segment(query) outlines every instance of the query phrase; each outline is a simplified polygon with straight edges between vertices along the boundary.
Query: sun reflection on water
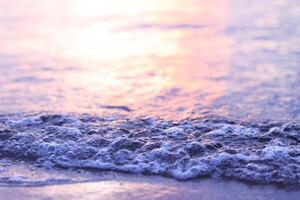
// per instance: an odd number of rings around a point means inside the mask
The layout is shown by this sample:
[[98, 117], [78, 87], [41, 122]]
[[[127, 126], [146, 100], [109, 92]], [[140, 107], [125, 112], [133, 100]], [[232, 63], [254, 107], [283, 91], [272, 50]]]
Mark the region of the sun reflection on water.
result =
[[[196, 91], [205, 94], [202, 101], [208, 104], [215, 98], [223, 94], [225, 87], [221, 80], [217, 82], [211, 80], [224, 77], [228, 72], [227, 68], [231, 58], [231, 39], [225, 36], [220, 36], [219, 32], [226, 26], [227, 12], [227, 1], [212, 1], [204, 3], [200, 1], [191, 0], [184, 2], [176, 0], [160, 1], [139, 0], [119, 1], [52, 1], [47, 3], [38, 1], [29, 0], [16, 4], [1, 0], [0, 4], [7, 6], [2, 9], [9, 22], [1, 19], [0, 26], [8, 28], [1, 31], [0, 44], [6, 47], [1, 54], [17, 56], [13, 64], [25, 70], [32, 76], [44, 80], [32, 87], [30, 80], [27, 84], [10, 83], [10, 87], [18, 92], [25, 102], [36, 101], [40, 103], [35, 104], [38, 110], [46, 104], [50, 110], [63, 109], [70, 111], [77, 111], [81, 108], [87, 108], [97, 112], [98, 105], [106, 104], [127, 105], [139, 108], [143, 107], [142, 112], [147, 112], [147, 105], [153, 103], [157, 97], [166, 94], [170, 91], [177, 90], [181, 91], [166, 99], [165, 103], [159, 105], [161, 109], [170, 110], [180, 107], [191, 107], [199, 101], [194, 98]], [[25, 5], [32, 5], [31, 13], [23, 9]], [[24, 80], [25, 73], [20, 73], [18, 77]], [[46, 100], [36, 97], [46, 95]], [[152, 107], [148, 110], [154, 110], [159, 113], [158, 109]], [[19, 103], [15, 102], [14, 107], [18, 108]], [[46, 66], [47, 70], [43, 70], [40, 66]], [[67, 65], [74, 70], [66, 70]], [[25, 89], [30, 84], [30, 89]]]

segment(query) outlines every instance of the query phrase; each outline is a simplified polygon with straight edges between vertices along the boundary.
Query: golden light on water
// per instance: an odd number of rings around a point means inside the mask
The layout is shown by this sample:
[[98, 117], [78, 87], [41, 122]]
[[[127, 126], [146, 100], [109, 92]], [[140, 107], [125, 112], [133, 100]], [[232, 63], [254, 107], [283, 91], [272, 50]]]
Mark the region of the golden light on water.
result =
[[[205, 2], [192, 0], [183, 2], [178, 0], [158, 1], [143, 0], [115, 1], [100, 1], [96, 0], [82, 1], [58, 1], [44, 2], [29, 0], [16, 4], [1, 0], [1, 4], [6, 5], [7, 16], [13, 16], [9, 24], [0, 25], [9, 28], [0, 32], [6, 36], [0, 41], [6, 54], [18, 55], [18, 59], [14, 62], [22, 66], [26, 65], [35, 76], [53, 81], [31, 89], [33, 93], [43, 95], [46, 91], [48, 97], [69, 110], [79, 109], [78, 105], [96, 110], [98, 105], [110, 103], [120, 105], [141, 106], [171, 90], [178, 89], [185, 93], [192, 93], [199, 90], [203, 93], [209, 94], [209, 98], [202, 100], [207, 104], [223, 93], [225, 85], [221, 82], [215, 83], [211, 79], [225, 76], [228, 72], [227, 67], [231, 59], [231, 39], [219, 34], [227, 24], [228, 6], [226, 1], [213, 1]], [[192, 97], [186, 97], [178, 102], [168, 102], [168, 108], [180, 103], [188, 107], [198, 102]], [[45, 65], [58, 73], [36, 72], [39, 67]], [[32, 5], [30, 12], [24, 11], [24, 6]], [[21, 85], [11, 85], [15, 88], [26, 87]], [[63, 70], [70, 67], [74, 70]]]
[[[8, 33], [13, 38], [17, 40], [13, 45], [7, 42], [7, 50], [11, 50], [15, 53], [21, 52], [22, 54], [26, 50], [42, 55], [49, 55], [59, 57], [67, 57], [91, 60], [105, 60], [127, 58], [130, 56], [147, 56], [152, 55], [163, 56], [174, 55], [179, 52], [183, 51], [180, 39], [190, 32], [185, 30], [184, 25], [190, 26], [224, 26], [227, 12], [226, 7], [218, 1], [202, 4], [195, 1], [186, 2], [178, 1], [163, 1], [165, 2], [143, 0], [141, 1], [132, 0], [126, 1], [96, 1], [92, 0], [84, 1], [52, 1], [48, 3], [27, 0], [17, 5], [8, 3], [6, 6], [17, 7], [13, 9], [17, 18], [8, 24], [11, 28]], [[30, 12], [25, 12], [23, 8], [28, 4], [33, 6]], [[212, 18], [213, 13], [218, 13], [218, 19]], [[199, 44], [195, 34], [194, 41]]]

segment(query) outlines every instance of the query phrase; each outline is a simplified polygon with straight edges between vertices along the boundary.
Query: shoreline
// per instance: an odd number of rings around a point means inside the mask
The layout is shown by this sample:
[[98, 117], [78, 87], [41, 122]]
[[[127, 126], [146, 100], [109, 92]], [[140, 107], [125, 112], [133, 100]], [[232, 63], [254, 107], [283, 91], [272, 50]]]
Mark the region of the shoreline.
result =
[[29, 163], [16, 161], [9, 159], [0, 159], [1, 168], [0, 179], [2, 182], [0, 187], [1, 199], [17, 200], [22, 199], [81, 199], [98, 199], [96, 200], [107, 199], [140, 199], [149, 200], [153, 199], [162, 200], [206, 199], [215, 200], [234, 199], [249, 200], [247, 199], [267, 200], [271, 199], [276, 200], [297, 200], [300, 194], [300, 188], [296, 186], [287, 186], [255, 184], [232, 180], [228, 180], [220, 178], [199, 178], [186, 181], [181, 181], [168, 177], [153, 175], [147, 175], [131, 174], [108, 171], [83, 170], [45, 169], [36, 167]]
[[20, 186], [0, 186], [1, 198], [6, 199], [30, 199], [101, 199], [146, 199], [144, 200], [153, 199], [165, 200], [172, 199], [176, 200], [193, 199], [205, 199], [216, 200], [237, 199], [250, 200], [254, 199], [265, 200], [269, 199], [280, 200], [297, 200], [300, 194], [300, 190], [283, 189], [272, 185], [250, 185], [235, 181], [227, 181], [209, 178], [190, 181], [178, 181], [173, 179], [156, 176], [126, 175], [118, 175], [118, 178], [114, 179], [89, 182], [71, 183], [40, 186], [28, 186], [24, 187]]

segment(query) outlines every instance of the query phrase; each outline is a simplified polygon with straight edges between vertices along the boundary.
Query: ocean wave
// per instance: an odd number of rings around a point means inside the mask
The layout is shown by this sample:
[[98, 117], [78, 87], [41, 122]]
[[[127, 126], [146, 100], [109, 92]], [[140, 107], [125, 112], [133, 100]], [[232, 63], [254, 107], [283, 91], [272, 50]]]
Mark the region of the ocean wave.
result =
[[207, 176], [228, 178], [257, 183], [288, 184], [300, 185], [300, 124], [294, 122], [278, 124], [266, 123], [258, 124], [237, 122], [220, 118], [190, 119], [175, 121], [149, 117], [137, 117], [133, 118], [116, 115], [112, 115], [99, 117], [85, 114], [44, 114], [24, 114], [4, 115], [0, 116], [0, 156], [31, 162], [43, 168], [52, 168], [56, 167], [120, 171], [132, 173], [153, 174], [173, 177], [180, 180], [184, 180]]

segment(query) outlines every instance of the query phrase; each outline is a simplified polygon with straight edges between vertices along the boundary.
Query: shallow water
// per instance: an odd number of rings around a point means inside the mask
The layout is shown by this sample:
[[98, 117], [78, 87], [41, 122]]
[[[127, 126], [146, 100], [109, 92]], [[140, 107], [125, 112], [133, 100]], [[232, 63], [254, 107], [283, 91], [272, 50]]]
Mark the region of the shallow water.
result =
[[252, 186], [246, 185], [232, 181], [225, 181], [206, 179], [200, 181], [180, 182], [160, 177], [122, 176], [115, 180], [106, 180], [99, 182], [92, 182], [71, 184], [59, 185], [54, 185], [31, 187], [0, 187], [1, 197], [5, 199], [17, 200], [22, 199], [28, 200], [43, 199], [67, 199], [65, 200], [80, 199], [102, 200], [111, 199], [111, 200], [118, 199], [133, 199], [150, 200], [154, 199], [167, 200], [204, 200], [208, 199], [213, 200], [229, 200], [233, 199], [240, 200], [260, 200], [264, 199], [281, 200], [297, 200], [299, 196], [300, 192], [293, 190], [284, 190], [270, 186]]
[[190, 0], [186, 1], [168, 0], [163, 2], [150, 0], [104, 1], [95, 0], [81, 1], [57, 1], [45, 2], [26, 0], [21, 2], [0, 0], [0, 120], [0, 156], [15, 158], [44, 167], [94, 168], [98, 170], [115, 170], [128, 172], [165, 175], [180, 179], [186, 179], [205, 176], [223, 177], [262, 183], [300, 184], [300, 147], [299, 143], [300, 125], [300, 95], [299, 91], [300, 73], [299, 63], [300, 47], [300, 4], [297, 0], [280, 1], [226, 0], [200, 1]]

